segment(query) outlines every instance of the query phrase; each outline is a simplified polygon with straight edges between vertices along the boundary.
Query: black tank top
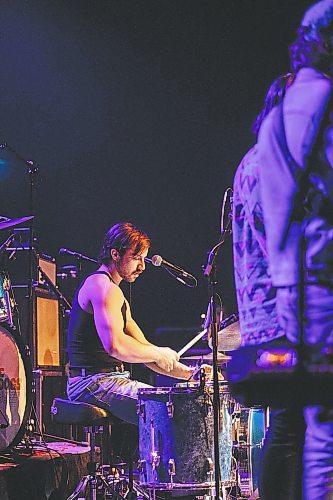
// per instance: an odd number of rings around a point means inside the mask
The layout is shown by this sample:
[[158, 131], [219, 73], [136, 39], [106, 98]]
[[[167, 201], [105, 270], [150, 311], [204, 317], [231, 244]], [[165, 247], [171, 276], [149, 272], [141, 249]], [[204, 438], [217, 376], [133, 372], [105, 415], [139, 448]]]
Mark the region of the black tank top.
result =
[[[114, 358], [107, 354], [103, 346], [96, 329], [94, 321], [94, 317], [92, 313], [88, 313], [81, 308], [78, 301], [79, 292], [85, 282], [83, 282], [77, 291], [73, 301], [68, 330], [68, 355], [70, 368], [85, 368], [93, 370], [97, 372], [101, 369], [112, 369], [118, 366], [122, 366], [122, 362]], [[124, 302], [122, 309], [124, 321], [124, 327], [126, 320], [126, 303]], [[105, 274], [112, 281], [111, 275], [104, 271], [97, 271], [91, 275], [100, 274]]]

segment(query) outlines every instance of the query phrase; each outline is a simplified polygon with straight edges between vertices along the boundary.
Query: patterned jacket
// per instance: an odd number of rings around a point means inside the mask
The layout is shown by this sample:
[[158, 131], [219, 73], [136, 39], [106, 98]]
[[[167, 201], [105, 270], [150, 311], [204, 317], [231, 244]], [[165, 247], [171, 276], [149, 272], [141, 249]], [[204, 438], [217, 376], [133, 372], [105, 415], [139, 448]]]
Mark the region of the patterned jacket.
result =
[[234, 180], [233, 236], [233, 246], [235, 281], [241, 334], [243, 345], [250, 345], [259, 344], [282, 336], [283, 332], [279, 326], [276, 311], [276, 289], [273, 287], [268, 267], [265, 231], [263, 221], [262, 205], [259, 184], [259, 170], [257, 149], [255, 145], [245, 156], [238, 167]]

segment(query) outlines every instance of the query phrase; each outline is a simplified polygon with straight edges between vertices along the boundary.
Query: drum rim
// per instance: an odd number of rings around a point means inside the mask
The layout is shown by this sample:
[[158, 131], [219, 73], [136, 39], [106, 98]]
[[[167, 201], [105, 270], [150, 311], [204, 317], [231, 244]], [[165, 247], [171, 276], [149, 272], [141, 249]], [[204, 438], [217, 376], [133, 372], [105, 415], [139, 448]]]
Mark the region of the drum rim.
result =
[[19, 335], [14, 329], [4, 322], [5, 323], [0, 324], [0, 335], [2, 329], [11, 336], [18, 349], [25, 370], [26, 386], [25, 388], [26, 400], [25, 410], [23, 415], [21, 424], [15, 436], [11, 442], [6, 448], [0, 449], [1, 453], [7, 452], [13, 449], [21, 440], [26, 430], [26, 425], [31, 411], [32, 403], [32, 383], [33, 377], [32, 368], [32, 364], [29, 352], [29, 350], [25, 348], [26, 346], [23, 341], [23, 340]]
[[[199, 382], [197, 383], [189, 382], [191, 383], [183, 382], [173, 386], [168, 386], [146, 387], [138, 389], [138, 396], [152, 395], [156, 396], [161, 395], [184, 394], [196, 394], [199, 390], [209, 388], [209, 389], [213, 388], [213, 384], [209, 382], [205, 383], [203, 387], [201, 387]], [[229, 385], [227, 381], [223, 380], [224, 381], [219, 381], [219, 390], [229, 395]]]
[[[143, 482], [139, 482], [140, 486], [145, 487], [151, 490], [170, 491], [174, 490], [187, 491], [191, 492], [204, 490], [212, 488], [215, 484], [215, 481], [209, 481], [198, 483], [183, 483], [173, 482], [175, 483], [167, 482], [163, 482], [157, 483], [151, 482], [147, 482], [141, 481]], [[238, 482], [235, 480], [229, 480], [227, 481], [220, 481], [221, 486], [230, 487], [235, 486]]]

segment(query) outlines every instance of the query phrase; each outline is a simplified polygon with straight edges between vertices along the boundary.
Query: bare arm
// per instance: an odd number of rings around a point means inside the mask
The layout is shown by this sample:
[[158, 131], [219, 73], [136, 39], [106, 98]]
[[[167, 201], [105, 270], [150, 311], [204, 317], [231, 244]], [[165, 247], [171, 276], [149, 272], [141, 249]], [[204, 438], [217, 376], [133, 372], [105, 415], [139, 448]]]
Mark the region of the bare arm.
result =
[[[189, 367], [182, 363], [177, 361], [171, 371], [167, 371], [159, 366], [155, 363], [145, 363], [147, 367], [151, 369], [157, 373], [170, 376], [176, 378], [187, 380], [192, 376], [194, 369], [193, 367]], [[127, 301], [126, 302], [128, 312], [125, 330], [125, 333], [138, 341], [143, 344], [149, 346], [153, 345], [146, 338], [144, 334], [140, 328], [134, 320], [131, 315], [129, 305]]]
[[169, 372], [160, 368], [156, 363], [145, 363], [147, 367], [154, 371], [155, 372], [163, 375], [167, 375], [172, 377], [180, 379], [189, 380], [192, 376], [195, 369], [194, 367], [189, 367], [178, 361], [174, 365], [173, 369]]
[[178, 358], [177, 353], [167, 348], [160, 348], [151, 344], [144, 344], [140, 342], [134, 337], [125, 334], [124, 329], [124, 319], [122, 313], [122, 307], [124, 303], [124, 297], [122, 292], [118, 286], [112, 284], [103, 276], [94, 276], [87, 284], [87, 289], [86, 294], [93, 309], [94, 319], [96, 328], [104, 348], [108, 354], [113, 356], [122, 361], [137, 363], [155, 362], [168, 372], [172, 369], [174, 364]]

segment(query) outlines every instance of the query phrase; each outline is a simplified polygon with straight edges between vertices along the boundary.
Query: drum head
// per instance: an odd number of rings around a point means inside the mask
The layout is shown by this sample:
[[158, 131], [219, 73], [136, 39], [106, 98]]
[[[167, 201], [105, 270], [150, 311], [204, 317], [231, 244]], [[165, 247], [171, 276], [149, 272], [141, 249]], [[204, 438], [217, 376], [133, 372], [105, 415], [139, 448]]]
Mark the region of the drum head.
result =
[[21, 339], [14, 335], [12, 331], [0, 325], [0, 452], [8, 450], [17, 444], [23, 436], [31, 407], [31, 396], [32, 370], [29, 356], [25, 353]]

